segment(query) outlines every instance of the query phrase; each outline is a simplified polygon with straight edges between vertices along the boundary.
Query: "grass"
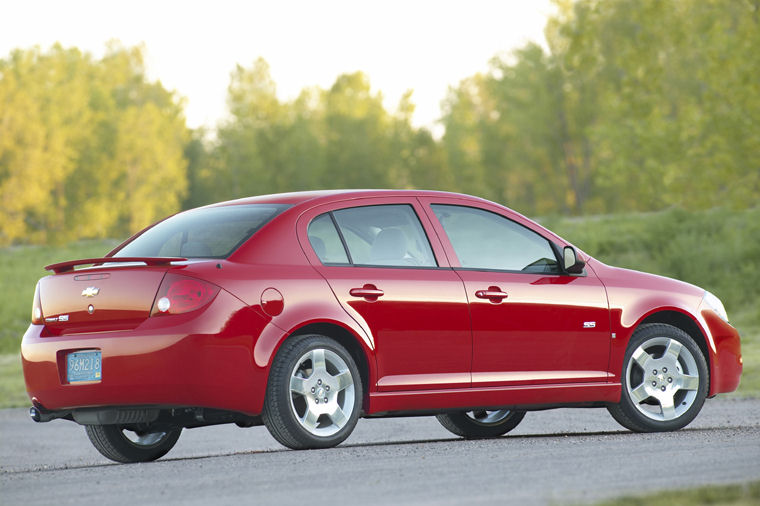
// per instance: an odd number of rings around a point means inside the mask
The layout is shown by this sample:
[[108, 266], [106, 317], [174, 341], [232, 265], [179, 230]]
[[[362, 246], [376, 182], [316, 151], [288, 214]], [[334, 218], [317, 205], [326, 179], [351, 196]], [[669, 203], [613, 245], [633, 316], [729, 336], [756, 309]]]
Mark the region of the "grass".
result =
[[546, 226], [596, 258], [608, 264], [654, 273], [686, 281], [711, 291], [723, 301], [732, 320], [743, 326], [760, 327], [760, 208], [742, 211], [714, 210], [692, 213], [676, 209], [663, 212], [625, 215], [611, 215], [573, 219], [551, 219], [542, 220]]
[[0, 248], [0, 278], [2, 282], [0, 294], [0, 354], [18, 353], [21, 338], [30, 322], [33, 295], [37, 281], [51, 272], [43, 270], [45, 265], [62, 261], [83, 258], [102, 257], [118, 243], [113, 240], [78, 241], [64, 246], [23, 246]]
[[22, 371], [20, 354], [6, 354], [0, 355], [0, 408], [18, 407], [30, 405], [30, 401], [26, 393]]
[[700, 487], [696, 489], [668, 491], [639, 496], [628, 496], [599, 503], [596, 506], [703, 506], [707, 505], [724, 506], [746, 506], [760, 504], [760, 480], [744, 484]]
[[26, 394], [19, 351], [21, 337], [29, 324], [33, 294], [38, 279], [48, 274], [44, 269], [45, 265], [61, 261], [79, 258], [102, 257], [118, 243], [113, 240], [78, 241], [64, 246], [27, 246], [4, 248], [0, 249], [0, 278], [2, 282], [0, 294], [0, 408], [29, 406], [30, 402]]
[[[677, 210], [653, 213], [574, 218], [551, 217], [541, 220], [543, 224], [598, 259], [608, 264], [650, 272], [680, 279], [710, 290], [723, 300], [732, 323], [741, 332], [744, 372], [737, 396], [760, 396], [760, 208], [740, 211], [718, 209], [693, 213]], [[10, 406], [8, 399], [22, 399], [21, 405], [27, 405], [25, 397], [13, 394], [14, 389], [24, 389], [17, 360], [1, 356], [6, 353], [17, 356], [21, 337], [28, 325], [36, 280], [47, 274], [43, 266], [57, 261], [101, 256], [115, 246], [115, 240], [78, 241], [65, 246], [26, 246], [0, 249], [0, 355], [0, 402]]]
[[676, 209], [663, 212], [576, 218], [546, 218], [541, 223], [596, 258], [608, 264], [668, 276], [691, 283], [711, 291], [724, 302], [731, 322], [741, 333], [744, 370], [740, 387], [734, 396], [760, 396], [760, 208], [741, 211], [718, 209], [691, 213]]

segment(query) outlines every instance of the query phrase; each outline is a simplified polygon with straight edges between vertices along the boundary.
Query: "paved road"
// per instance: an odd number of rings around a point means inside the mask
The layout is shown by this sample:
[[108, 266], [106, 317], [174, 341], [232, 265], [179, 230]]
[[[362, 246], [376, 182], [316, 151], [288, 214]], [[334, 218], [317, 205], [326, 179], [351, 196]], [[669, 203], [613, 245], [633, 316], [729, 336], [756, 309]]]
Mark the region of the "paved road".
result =
[[530, 413], [510, 436], [493, 440], [465, 441], [453, 437], [431, 417], [370, 420], [361, 420], [354, 434], [340, 447], [328, 450], [292, 451], [279, 446], [263, 427], [242, 429], [230, 425], [186, 430], [175, 448], [166, 457], [152, 464], [118, 465], [104, 459], [91, 446], [82, 428], [64, 420], [37, 425], [27, 419], [25, 410], [0, 410], [0, 505], [69, 504], [88, 505], [197, 504], [298, 504], [302, 506], [363, 504], [558, 504], [581, 503], [626, 493], [760, 479], [760, 400], [708, 400], [702, 413], [690, 427], [672, 434], [635, 434], [622, 430], [603, 409], [567, 409]]

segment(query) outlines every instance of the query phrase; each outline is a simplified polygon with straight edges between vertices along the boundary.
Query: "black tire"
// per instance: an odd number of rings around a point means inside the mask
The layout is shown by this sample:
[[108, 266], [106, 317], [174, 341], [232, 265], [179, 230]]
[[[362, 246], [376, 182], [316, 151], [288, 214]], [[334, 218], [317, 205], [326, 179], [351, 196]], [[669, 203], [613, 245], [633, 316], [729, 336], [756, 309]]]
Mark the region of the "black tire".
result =
[[521, 422], [525, 415], [524, 411], [509, 410], [487, 411], [483, 409], [466, 412], [446, 413], [435, 416], [442, 426], [454, 434], [468, 439], [487, 438], [492, 438], [500, 436], [512, 430]]
[[[94, 446], [102, 455], [111, 460], [122, 463], [146, 462], [155, 460], [163, 456], [173, 448], [182, 432], [182, 427], [176, 427], [156, 429], [149, 429], [145, 431], [132, 431], [118, 425], [85, 425], [87, 435]], [[128, 437], [127, 433], [135, 438]]]
[[608, 410], [614, 419], [623, 426], [635, 432], [660, 432], [677, 430], [686, 426], [695, 418], [701, 409], [709, 389], [709, 370], [703, 353], [691, 337], [681, 329], [665, 324], [646, 324], [639, 327], [632, 336], [625, 352], [621, 374], [621, 399], [619, 403], [608, 405]]
[[326, 336], [313, 334], [293, 337], [285, 342], [275, 357], [270, 372], [262, 416], [264, 424], [275, 439], [288, 448], [299, 449], [329, 448], [338, 445], [351, 434], [361, 413], [363, 394], [363, 388], [359, 371], [350, 353], [336, 341]]

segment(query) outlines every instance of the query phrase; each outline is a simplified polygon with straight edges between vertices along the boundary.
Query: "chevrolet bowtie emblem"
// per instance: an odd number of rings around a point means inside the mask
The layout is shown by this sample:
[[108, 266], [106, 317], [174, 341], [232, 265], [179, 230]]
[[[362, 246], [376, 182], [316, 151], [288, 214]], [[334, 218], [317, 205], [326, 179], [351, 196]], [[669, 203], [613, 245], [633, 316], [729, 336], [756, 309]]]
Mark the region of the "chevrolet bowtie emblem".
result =
[[81, 295], [85, 297], [93, 297], [99, 294], [99, 288], [95, 287], [88, 287], [82, 291]]

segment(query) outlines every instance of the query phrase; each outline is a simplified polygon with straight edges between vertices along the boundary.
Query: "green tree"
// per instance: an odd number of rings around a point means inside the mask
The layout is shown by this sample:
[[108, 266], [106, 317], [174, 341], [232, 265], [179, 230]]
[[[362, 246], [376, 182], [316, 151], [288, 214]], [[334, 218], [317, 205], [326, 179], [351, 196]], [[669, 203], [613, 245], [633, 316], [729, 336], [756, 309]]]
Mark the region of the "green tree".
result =
[[388, 187], [391, 183], [388, 172], [389, 164], [390, 117], [382, 105], [382, 95], [378, 93], [372, 94], [367, 76], [360, 72], [338, 76], [334, 85], [324, 94], [326, 144], [325, 148], [326, 170], [323, 176], [323, 184], [330, 187], [347, 188]]
[[449, 92], [444, 109], [445, 134], [442, 143], [457, 188], [503, 201], [528, 212], [548, 213], [557, 212], [612, 212], [660, 209], [674, 205], [698, 210], [718, 205], [751, 206], [760, 200], [760, 55], [759, 3], [746, 1], [692, 0], [665, 2], [655, 0], [557, 1], [558, 13], [547, 25], [548, 53], [531, 43], [507, 56], [492, 59], [489, 72], [467, 78]]
[[17, 50], [0, 63], [0, 243], [57, 241], [85, 237], [121, 236], [140, 229], [168, 213], [178, 210], [187, 185], [183, 150], [188, 138], [180, 100], [157, 83], [151, 83], [145, 77], [141, 48], [124, 48], [113, 42], [102, 60], [96, 61], [89, 54], [55, 45], [47, 53], [39, 49]]
[[278, 145], [281, 141], [278, 134], [282, 128], [285, 112], [276, 95], [276, 86], [270, 75], [269, 65], [260, 57], [249, 70], [238, 65], [231, 75], [227, 102], [230, 115], [230, 120], [218, 129], [218, 144], [215, 150], [215, 162], [205, 176], [210, 190], [218, 199], [231, 198], [272, 192], [275, 188], [274, 177], [275, 168], [270, 165], [278, 150]]
[[267, 62], [259, 58], [249, 69], [239, 65], [232, 75], [228, 94], [229, 120], [220, 127], [216, 143], [204, 168], [193, 169], [200, 193], [214, 195], [214, 200], [258, 194], [324, 188], [391, 187], [406, 188], [423, 181], [436, 180], [431, 176], [436, 169], [429, 160], [440, 160], [440, 151], [428, 132], [414, 128], [410, 123], [414, 106], [409, 92], [402, 99], [396, 112], [390, 113], [384, 108], [382, 94], [372, 91], [368, 77], [361, 72], [340, 75], [329, 89], [307, 88], [293, 101], [279, 101]]
[[581, 1], [561, 6], [559, 17], [548, 27], [549, 40], [577, 103], [573, 116], [580, 119], [591, 147], [594, 180], [607, 210], [659, 209], [673, 204], [695, 209], [728, 203], [741, 206], [752, 205], [760, 195], [758, 143], [758, 75], [760, 59], [755, 49], [759, 44], [758, 3], [686, 0], [678, 2], [620, 0], [613, 2]]
[[21, 241], [43, 241], [63, 232], [66, 225], [66, 212], [69, 206], [65, 191], [66, 182], [76, 169], [81, 151], [92, 131], [91, 121], [92, 115], [88, 102], [89, 77], [91, 73], [89, 57], [74, 49], [67, 50], [55, 45], [48, 54], [43, 53], [37, 48], [27, 51], [16, 50], [5, 60], [0, 61], [0, 174], [0, 244]]
[[485, 84], [485, 76], [478, 74], [462, 81], [458, 87], [449, 89], [447, 96], [442, 104], [443, 112], [442, 122], [445, 128], [445, 133], [442, 139], [442, 145], [445, 153], [447, 164], [451, 169], [453, 187], [462, 192], [477, 194], [487, 198], [499, 199], [498, 191], [493, 191], [490, 183], [499, 184], [494, 182], [489, 182], [483, 165], [483, 139], [488, 128], [488, 114], [492, 108]]

